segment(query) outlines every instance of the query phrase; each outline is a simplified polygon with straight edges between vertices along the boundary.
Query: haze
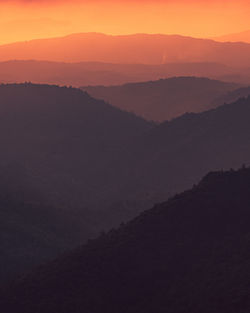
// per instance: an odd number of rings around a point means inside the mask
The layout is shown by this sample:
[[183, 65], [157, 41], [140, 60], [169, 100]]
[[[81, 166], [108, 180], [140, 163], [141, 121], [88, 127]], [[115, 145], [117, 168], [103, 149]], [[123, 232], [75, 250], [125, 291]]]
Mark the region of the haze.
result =
[[110, 34], [153, 33], [176, 34], [205, 38], [225, 35], [226, 34], [244, 31], [250, 28], [249, 14], [250, 12], [250, 4], [244, 0], [236, 1], [208, 0], [180, 0], [174, 1], [170, 0], [166, 1], [160, 0], [155, 1], [151, 0], [146, 0], [128, 1], [122, 0], [116, 1], [100, 0], [88, 1], [90, 0], [57, 1], [59, 0], [49, 1], [45, 0], [31, 1], [25, 0], [19, 1], [4, 0], [0, 2], [0, 27], [5, 30], [0, 33], [0, 44], [33, 39], [42, 38], [55, 37], [78, 32], [100, 32]]

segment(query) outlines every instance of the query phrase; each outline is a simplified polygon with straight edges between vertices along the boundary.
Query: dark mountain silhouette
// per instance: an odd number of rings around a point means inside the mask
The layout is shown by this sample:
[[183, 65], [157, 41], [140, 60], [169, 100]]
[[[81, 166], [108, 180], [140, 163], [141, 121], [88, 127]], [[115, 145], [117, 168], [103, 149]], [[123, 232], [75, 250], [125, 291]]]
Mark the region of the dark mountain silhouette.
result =
[[[137, 208], [136, 204], [129, 206], [121, 201], [123, 190], [121, 183], [128, 174], [126, 168], [120, 165], [121, 160], [126, 159], [125, 143], [151, 128], [151, 124], [135, 116], [114, 108], [102, 101], [95, 100], [80, 90], [71, 88], [60, 88], [56, 86], [24, 84], [18, 85], [0, 85], [0, 120], [1, 127], [0, 138], [2, 146], [0, 158], [0, 237], [1, 255], [0, 266], [1, 282], [49, 258], [98, 234], [103, 230], [111, 227], [135, 214]], [[117, 209], [115, 204], [119, 199], [120, 205]]]
[[27, 176], [26, 181], [19, 184], [23, 189], [30, 184], [34, 188], [44, 197], [57, 204], [82, 206], [96, 198], [96, 194], [99, 193], [99, 201], [103, 194], [110, 189], [108, 177], [119, 175], [115, 166], [119, 164], [118, 155], [123, 153], [123, 145], [153, 126], [151, 124], [133, 115], [114, 108], [102, 101], [95, 100], [80, 90], [71, 88], [61, 88], [54, 86], [22, 84], [18, 85], [0, 85], [0, 115], [2, 131], [0, 135], [1, 141], [7, 148], [2, 151], [0, 159], [0, 165], [3, 166], [18, 163]]
[[[216, 78], [217, 77], [224, 77], [226, 81], [234, 81], [231, 76], [242, 83], [241, 77], [239, 74], [242, 70], [225, 66], [217, 63], [178, 63], [153, 65], [143, 64], [122, 64], [91, 62], [69, 63], [27, 60], [17, 60], [15, 61], [0, 62], [0, 81], [4, 83], [21, 83], [31, 81], [34, 83], [44, 83], [64, 85], [71, 85], [77, 87], [91, 85], [113, 85], [122, 84], [130, 82], [139, 82], [175, 76], [192, 76]], [[246, 81], [250, 83], [250, 78], [246, 76]]]
[[161, 312], [180, 313], [185, 312], [202, 313], [247, 313], [250, 306], [250, 288], [249, 284], [250, 256], [249, 244], [250, 236], [250, 169], [242, 169], [238, 171], [220, 172], [213, 172], [204, 177], [200, 183], [192, 189], [176, 196], [164, 203], [156, 205], [153, 209], [147, 211], [126, 225], [114, 230], [48, 265], [44, 266], [5, 290], [1, 302], [1, 308], [6, 313], [51, 313], [55, 312], [68, 313], [86, 312], [99, 313], [109, 312], [144, 313]]
[[[80, 90], [72, 88], [60, 88], [55, 86], [20, 84], [20, 85], [0, 85], [0, 114], [1, 128], [0, 137], [3, 148], [0, 159], [0, 203], [5, 216], [1, 221], [0, 246], [6, 247], [1, 253], [7, 257], [0, 260], [5, 267], [6, 279], [38, 263], [53, 256], [69, 247], [85, 241], [101, 232], [128, 220], [153, 204], [165, 200], [171, 195], [190, 187], [202, 176], [210, 170], [233, 168], [249, 163], [250, 155], [250, 98], [242, 99], [206, 112], [186, 114], [169, 122], [165, 122], [157, 126], [133, 115], [119, 110], [102, 101], [95, 100]], [[28, 212], [38, 210], [41, 220], [41, 224], [35, 219], [36, 215], [29, 212], [30, 218], [26, 223], [20, 213], [19, 206]], [[19, 242], [9, 240], [9, 246], [5, 246], [6, 238], [20, 238]], [[5, 194], [9, 195], [6, 207], [1, 201]], [[55, 219], [65, 226], [55, 230]], [[11, 220], [15, 221], [12, 228], [5, 230]], [[33, 246], [37, 246], [36, 256], [32, 257]], [[71, 235], [72, 223], [75, 229]], [[64, 240], [67, 232], [68, 238]]]
[[15, 60], [28, 60], [32, 59], [39, 60], [67, 62], [76, 62], [89, 61], [113, 63], [130, 63], [157, 64], [179, 62], [183, 63], [190, 62], [210, 62], [221, 63], [230, 66], [250, 67], [249, 55], [250, 51], [250, 45], [246, 43], [223, 43], [205, 39], [200, 39], [176, 35], [144, 34], [113, 36], [96, 33], [80, 33], [58, 38], [35, 40], [4, 45], [0, 46], [0, 61]]
[[[224, 105], [206, 112], [186, 114], [169, 122], [165, 122], [154, 128], [146, 134], [142, 136], [138, 142], [134, 144], [135, 148], [134, 157], [134, 165], [136, 169], [134, 172], [134, 178], [136, 182], [136, 186], [145, 192], [158, 193], [158, 200], [165, 200], [169, 194], [184, 190], [190, 186], [202, 176], [209, 171], [239, 167], [242, 164], [249, 164], [250, 154], [250, 129], [249, 125], [250, 107], [250, 97], [240, 99], [236, 102]], [[164, 196], [164, 190], [169, 192]], [[131, 182], [131, 190], [133, 190], [133, 186]]]
[[124, 110], [132, 112], [149, 120], [162, 121], [168, 120], [176, 117], [188, 112], [199, 112], [207, 110], [215, 106], [214, 100], [228, 92], [237, 88], [236, 84], [226, 83], [205, 78], [189, 77], [173, 77], [175, 78], [164, 79], [142, 83], [126, 84], [126, 85], [106, 87], [102, 86], [96, 86], [82, 87], [82, 89], [86, 91], [92, 96], [96, 98], [105, 100], [111, 104]]

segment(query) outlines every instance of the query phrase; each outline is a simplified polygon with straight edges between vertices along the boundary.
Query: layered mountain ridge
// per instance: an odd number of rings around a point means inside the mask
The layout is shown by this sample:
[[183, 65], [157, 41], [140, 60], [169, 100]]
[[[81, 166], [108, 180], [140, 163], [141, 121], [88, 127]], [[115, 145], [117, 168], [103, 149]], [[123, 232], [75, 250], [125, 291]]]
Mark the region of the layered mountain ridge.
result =
[[238, 171], [220, 172], [211, 172], [196, 186], [145, 212], [128, 224], [110, 232], [71, 253], [37, 270], [5, 291], [1, 301], [1, 307], [8, 313], [30, 312], [51, 313], [57, 311], [71, 313], [90, 311], [94, 313], [109, 312], [166, 312], [177, 313], [189, 312], [247, 312], [250, 304], [249, 275], [250, 262], [249, 245], [250, 199], [249, 195], [250, 177], [250, 170], [244, 168]]
[[[5, 217], [1, 221], [1, 246], [3, 247], [1, 265], [7, 277], [13, 271], [11, 276], [54, 256], [58, 253], [96, 236], [100, 233], [134, 217], [140, 212], [169, 197], [190, 187], [209, 171], [239, 167], [243, 164], [249, 164], [250, 154], [250, 122], [250, 98], [243, 98], [235, 102], [201, 113], [185, 114], [178, 118], [158, 125], [148, 122], [134, 115], [117, 109], [102, 101], [95, 100], [80, 90], [53, 86], [22, 84], [20, 85], [0, 85], [0, 113], [1, 129], [0, 138], [5, 147], [0, 155], [0, 187], [2, 198], [7, 196], [8, 202], [0, 202]], [[23, 217], [30, 214], [30, 220], [25, 221], [21, 216], [24, 209]], [[6, 230], [6, 223], [12, 223], [13, 227]], [[35, 212], [37, 208], [41, 221], [37, 220]], [[30, 235], [31, 241], [27, 241], [25, 233]], [[43, 235], [47, 228], [48, 241]], [[64, 226], [58, 228], [56, 220]], [[18, 238], [18, 240], [9, 240], [5, 238]], [[36, 257], [31, 257], [35, 250]], [[71, 229], [69, 236], [65, 235]]]
[[0, 46], [0, 61], [15, 60], [30, 60], [30, 59], [51, 61], [68, 62], [78, 62], [89, 61], [113, 63], [124, 63], [129, 64], [133, 63], [150, 64], [157, 64], [179, 62], [212, 62], [221, 63], [229, 66], [244, 67], [249, 67], [250, 63], [249, 59], [250, 45], [246, 43], [222, 43], [207, 39], [201, 39], [176, 35], [146, 34], [141, 34], [114, 36], [97, 33], [81, 33], [67, 36], [49, 39], [41, 39], [4, 45]]
[[108, 87], [100, 86], [81, 87], [93, 97], [106, 101], [114, 106], [126, 111], [132, 112], [148, 120], [152, 120], [160, 122], [172, 119], [188, 112], [202, 112], [216, 107], [216, 100], [229, 92], [231, 92], [240, 86], [233, 83], [229, 83], [198, 77], [174, 77], [170, 78], [153, 81], [127, 84], [119, 86], [112, 86]]

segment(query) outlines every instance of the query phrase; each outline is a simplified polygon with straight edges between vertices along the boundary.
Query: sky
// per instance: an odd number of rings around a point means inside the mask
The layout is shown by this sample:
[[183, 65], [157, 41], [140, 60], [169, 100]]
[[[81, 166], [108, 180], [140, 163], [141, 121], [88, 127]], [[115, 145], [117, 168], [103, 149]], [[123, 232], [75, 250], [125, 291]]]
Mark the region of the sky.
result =
[[151, 33], [178, 34], [196, 37], [208, 38], [243, 31], [250, 29], [250, 0], [244, 0], [125, 0], [18, 0], [0, 0], [0, 44], [18, 41], [22, 41], [39, 38], [47, 38], [68, 35], [66, 34], [85, 32], [99, 32], [113, 35], [139, 33]]

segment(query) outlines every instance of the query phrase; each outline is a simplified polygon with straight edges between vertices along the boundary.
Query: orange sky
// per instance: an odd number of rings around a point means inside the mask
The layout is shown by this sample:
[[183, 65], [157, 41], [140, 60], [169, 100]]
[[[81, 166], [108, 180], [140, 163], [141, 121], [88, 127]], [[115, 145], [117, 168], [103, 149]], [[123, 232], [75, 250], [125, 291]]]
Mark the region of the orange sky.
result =
[[127, 34], [143, 32], [146, 33], [163, 33], [170, 34], [175, 33], [199, 37], [211, 37], [250, 29], [250, 2], [246, 0], [225, 1], [221, 0], [130, 0], [63, 0], [22, 0], [18, 1], [8, 0], [0, 0], [0, 43], [5, 43], [39, 38], [61, 36], [67, 34], [78, 32], [101, 32], [111, 34]]

